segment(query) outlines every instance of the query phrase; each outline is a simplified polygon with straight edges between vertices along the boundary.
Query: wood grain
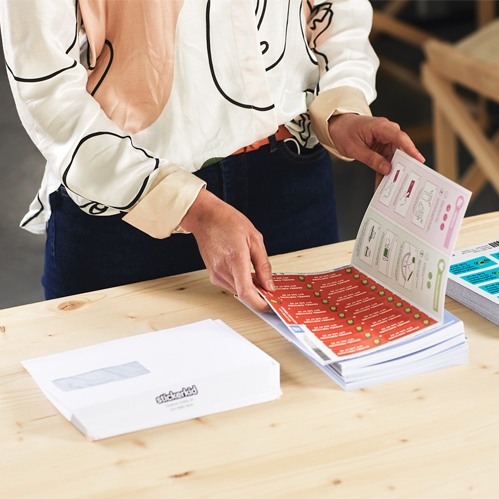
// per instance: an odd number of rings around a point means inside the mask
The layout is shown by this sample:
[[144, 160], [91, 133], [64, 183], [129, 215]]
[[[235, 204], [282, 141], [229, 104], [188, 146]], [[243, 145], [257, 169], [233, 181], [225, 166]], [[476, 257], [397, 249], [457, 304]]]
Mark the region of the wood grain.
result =
[[[421, 498], [494, 497], [499, 487], [497, 468], [499, 461], [499, 328], [448, 298], [446, 308], [463, 319], [469, 340], [470, 364], [347, 393], [342, 390], [280, 336], [227, 293], [211, 285], [204, 270], [199, 272], [0, 311], [0, 498], [22, 498], [218, 498], [383, 498], [390, 497]], [[54, 409], [20, 364], [21, 360], [205, 319], [221, 319], [280, 362], [283, 396], [277, 401], [91, 443]], [[352, 241], [272, 258], [274, 271], [319, 271], [349, 263], [353, 245]], [[499, 237], [499, 212], [465, 220], [458, 241], [458, 248]]]

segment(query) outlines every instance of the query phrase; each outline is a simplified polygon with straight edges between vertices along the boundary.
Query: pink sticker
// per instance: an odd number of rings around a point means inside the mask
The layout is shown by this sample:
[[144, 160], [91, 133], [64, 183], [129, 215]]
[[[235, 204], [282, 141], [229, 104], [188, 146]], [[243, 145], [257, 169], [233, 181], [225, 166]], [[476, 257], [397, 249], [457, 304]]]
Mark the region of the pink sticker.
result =
[[450, 244], [458, 218], [458, 213], [464, 205], [464, 200], [463, 196], [459, 196], [456, 201], [456, 205], [450, 221], [450, 225], [444, 243], [444, 248], [449, 248]]

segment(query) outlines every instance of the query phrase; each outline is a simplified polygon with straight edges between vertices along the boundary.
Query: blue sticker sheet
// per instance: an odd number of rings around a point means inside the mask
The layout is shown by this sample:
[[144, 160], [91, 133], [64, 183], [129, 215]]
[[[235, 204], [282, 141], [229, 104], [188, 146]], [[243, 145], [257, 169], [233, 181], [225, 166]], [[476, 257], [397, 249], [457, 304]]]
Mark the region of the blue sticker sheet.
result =
[[475, 285], [498, 279], [499, 279], [499, 266], [494, 268], [483, 272], [479, 272], [465, 276], [461, 276], [460, 278], [470, 283]]
[[497, 253], [491, 254], [490, 256], [498, 260], [499, 260], [499, 252]]
[[499, 294], [499, 282], [495, 282], [495, 283], [488, 284], [483, 286], [479, 286], [479, 288], [490, 294], [494, 295]]
[[[450, 271], [453, 275], [457, 275], [478, 270], [496, 265], [497, 265], [497, 262], [487, 257], [483, 256], [481, 257], [454, 264], [450, 266]], [[499, 253], [495, 255], [499, 255]]]

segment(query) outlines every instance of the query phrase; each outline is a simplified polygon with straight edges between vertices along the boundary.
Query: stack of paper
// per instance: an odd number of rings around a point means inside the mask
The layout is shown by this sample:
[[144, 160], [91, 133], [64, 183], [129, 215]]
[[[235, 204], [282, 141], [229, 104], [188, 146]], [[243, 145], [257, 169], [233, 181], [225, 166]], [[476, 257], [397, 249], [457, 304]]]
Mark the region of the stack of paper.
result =
[[346, 391], [353, 390], [429, 372], [466, 363], [468, 362], [468, 350], [464, 333], [464, 326], [462, 322], [449, 312], [445, 311], [444, 324], [429, 329], [421, 334], [409, 336], [405, 341], [396, 343], [383, 349], [374, 350], [364, 355], [334, 362], [324, 356], [321, 351], [309, 346], [299, 334], [293, 333], [275, 313], [256, 313], [279, 332], [318, 367]]
[[443, 310], [448, 270], [456, 238], [471, 193], [401, 152], [397, 150], [392, 161], [392, 171], [380, 184], [366, 212], [357, 236], [350, 266], [325, 272], [296, 274], [274, 273], [275, 292], [260, 291], [276, 315], [263, 317], [345, 389], [353, 389], [468, 362], [463, 322]]
[[495, 240], [455, 251], [452, 259], [447, 290], [447, 295], [484, 317], [493, 323], [499, 326], [499, 240]]
[[91, 440], [96, 440], [278, 399], [281, 394], [278, 363], [258, 348], [220, 321], [206, 320], [198, 323], [130, 337], [22, 362], [46, 396], [63, 415]]

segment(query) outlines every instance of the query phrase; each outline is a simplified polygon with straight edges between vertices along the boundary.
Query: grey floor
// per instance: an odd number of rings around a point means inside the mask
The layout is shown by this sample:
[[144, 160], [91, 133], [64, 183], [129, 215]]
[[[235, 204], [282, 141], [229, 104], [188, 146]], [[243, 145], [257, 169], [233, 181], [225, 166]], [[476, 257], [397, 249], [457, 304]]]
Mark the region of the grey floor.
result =
[[[40, 281], [43, 271], [44, 237], [31, 234], [19, 228], [19, 223], [36, 193], [43, 174], [44, 159], [33, 145], [19, 121], [9, 87], [3, 59], [0, 53], [0, 112], [0, 309], [11, 307], [43, 300], [43, 291]], [[374, 175], [367, 167], [357, 162], [349, 163], [335, 161], [333, 167], [336, 185], [340, 236], [342, 240], [355, 238], [361, 219], [373, 193]], [[372, 106], [373, 115], [384, 116], [399, 123], [404, 128], [431, 122], [431, 102], [425, 94], [414, 91], [380, 73], [378, 77], [378, 98]], [[425, 11], [418, 7], [406, 13], [411, 22], [420, 23], [422, 27], [452, 41], [459, 39], [474, 28], [474, 17], [473, 2], [416, 2], [431, 7]], [[417, 50], [381, 36], [373, 45], [380, 55], [387, 55], [417, 70], [423, 55]], [[470, 215], [499, 210], [499, 198], [491, 187], [487, 186], [466, 213]], [[430, 166], [433, 162], [432, 142], [417, 144]], [[463, 149], [461, 154], [463, 165], [470, 161]], [[491, 109], [493, 117], [497, 117], [497, 109]]]

